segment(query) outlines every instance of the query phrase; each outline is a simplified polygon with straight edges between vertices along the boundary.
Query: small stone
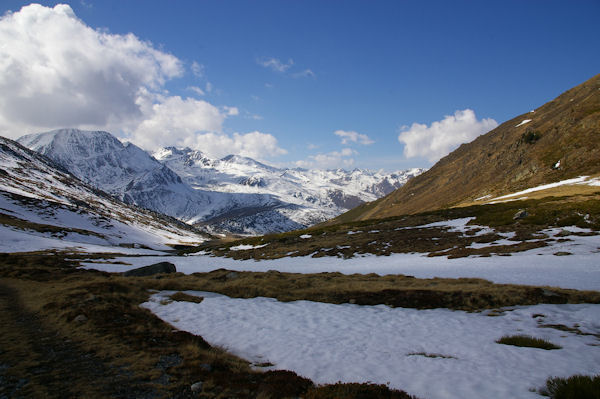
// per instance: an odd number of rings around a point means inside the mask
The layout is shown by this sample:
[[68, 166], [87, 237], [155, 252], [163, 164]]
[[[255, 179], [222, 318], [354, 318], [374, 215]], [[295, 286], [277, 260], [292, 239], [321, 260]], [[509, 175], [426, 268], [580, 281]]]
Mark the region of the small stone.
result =
[[559, 256], [565, 256], [572, 255], [572, 253], [564, 251], [560, 251], [555, 253], [552, 255]]
[[356, 299], [352, 299], [354, 298], [348, 300], [350, 301], [347, 301], [351, 304], [356, 304]]
[[74, 318], [74, 321], [78, 323], [83, 323], [87, 321], [88, 319], [85, 315], [81, 314], [80, 314]]
[[202, 380], [191, 385], [191, 388], [192, 392], [197, 393], [201, 391], [202, 389], [203, 384]]
[[521, 219], [522, 219], [528, 216], [528, 212], [525, 210], [519, 210], [513, 217], [514, 220]]
[[122, 274], [127, 277], [132, 276], [142, 277], [145, 276], [152, 276], [157, 274], [166, 273], [175, 273], [176, 269], [175, 265], [169, 262], [161, 262], [154, 264], [130, 270]]

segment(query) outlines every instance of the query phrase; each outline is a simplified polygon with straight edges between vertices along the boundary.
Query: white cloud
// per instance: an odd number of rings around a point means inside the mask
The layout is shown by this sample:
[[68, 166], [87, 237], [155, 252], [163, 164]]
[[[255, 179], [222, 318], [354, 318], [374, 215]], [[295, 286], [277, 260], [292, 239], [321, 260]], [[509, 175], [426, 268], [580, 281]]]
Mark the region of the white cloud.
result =
[[336, 130], [334, 134], [342, 138], [341, 142], [344, 146], [352, 143], [350, 142], [357, 143], [364, 145], [369, 145], [375, 142], [366, 135], [358, 133], [354, 131]]
[[198, 132], [221, 131], [227, 112], [223, 112], [218, 108], [205, 101], [191, 98], [182, 98], [178, 96], [160, 97], [154, 100], [150, 94], [146, 97], [140, 97], [138, 104], [146, 117], [131, 133], [131, 141], [140, 146], [147, 149], [155, 149], [163, 146], [172, 145], [187, 146], [194, 142]]
[[404, 151], [404, 155], [409, 158], [416, 157], [425, 157], [431, 162], [435, 162], [449, 153], [460, 145], [471, 141], [480, 135], [486, 133], [499, 125], [494, 119], [487, 118], [481, 120], [477, 120], [475, 113], [469, 109], [458, 110], [452, 115], [445, 116], [443, 120], [434, 122], [429, 126], [424, 124], [414, 123], [409, 127], [404, 127], [398, 137], [398, 141], [405, 144]]
[[203, 90], [199, 87], [195, 86], [191, 86], [186, 89], [189, 90], [190, 90], [196, 93], [197, 95], [204, 96], [205, 94], [204, 90]]
[[265, 158], [274, 157], [287, 154], [287, 151], [279, 146], [276, 138], [269, 134], [256, 131], [244, 134], [235, 133], [231, 136], [226, 134], [209, 132], [195, 135], [194, 139], [182, 144], [202, 151], [213, 157], [219, 158], [231, 154], [238, 154], [260, 160], [264, 160]]
[[272, 69], [274, 71], [282, 73], [287, 71], [291, 67], [294, 65], [294, 61], [290, 58], [286, 64], [280, 60], [276, 58], [261, 58], [257, 59], [257, 63], [262, 66], [266, 68]]
[[309, 77], [314, 78], [316, 77], [316, 74], [310, 69], [306, 69], [302, 71], [292, 74], [292, 77], [297, 78]]
[[197, 63], [199, 62], [194, 61], [191, 66], [192, 73], [197, 77], [200, 78], [204, 76], [204, 72], [205, 66], [202, 64]]
[[141, 89], [158, 90], [167, 80], [183, 75], [182, 63], [174, 56], [157, 50], [149, 43], [140, 40], [132, 34], [116, 35], [91, 29], [78, 19], [68, 5], [60, 4], [52, 8], [34, 4], [22, 8], [19, 12], [5, 14], [0, 20], [0, 112], [0, 133], [15, 138], [26, 132], [18, 129], [36, 130], [42, 128], [89, 125], [102, 126], [143, 117], [136, 103]]
[[349, 148], [345, 148], [340, 151], [333, 151], [328, 153], [313, 155], [309, 156], [307, 160], [296, 161], [295, 165], [299, 167], [313, 169], [325, 169], [348, 168], [352, 167], [355, 161], [352, 156], [359, 153], [354, 150]]
[[[102, 129], [126, 136], [131, 141], [147, 149], [165, 145], [178, 145], [195, 142], [197, 135], [209, 132], [220, 134], [225, 118], [239, 114], [237, 107], [217, 107], [205, 101], [169, 95], [164, 86], [167, 81], [184, 75], [183, 63], [173, 55], [155, 49], [151, 43], [143, 41], [132, 34], [122, 35], [112, 34], [104, 30], [94, 30], [78, 19], [69, 5], [58, 5], [52, 8], [34, 4], [0, 17], [0, 135], [15, 138], [27, 133], [63, 127]], [[193, 86], [187, 88], [199, 95], [212, 91], [212, 85], [206, 82], [206, 90]], [[203, 66], [195, 61], [190, 67], [195, 75], [203, 75]]]
[[232, 107], [224, 106], [223, 109], [228, 116], [235, 116], [239, 115], [239, 111], [237, 107]]

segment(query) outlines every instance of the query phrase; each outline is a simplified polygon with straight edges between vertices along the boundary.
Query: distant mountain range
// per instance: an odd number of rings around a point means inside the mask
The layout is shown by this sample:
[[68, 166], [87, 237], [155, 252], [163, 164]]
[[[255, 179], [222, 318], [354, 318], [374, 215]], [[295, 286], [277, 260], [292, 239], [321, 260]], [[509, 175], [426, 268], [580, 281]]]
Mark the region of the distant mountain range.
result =
[[482, 200], [541, 185], [560, 181], [584, 175], [593, 176], [600, 174], [600, 74], [568, 91], [540, 107], [512, 119], [467, 144], [463, 144], [456, 150], [436, 163], [431, 169], [409, 181], [403, 187], [376, 201], [361, 205], [335, 219], [331, 223], [380, 218], [486, 202]]
[[81, 180], [109, 193], [122, 201], [156, 211], [198, 226], [211, 233], [228, 234], [261, 234], [299, 229], [324, 221], [365, 202], [374, 200], [400, 187], [410, 178], [422, 173], [423, 169], [413, 169], [389, 174], [357, 169], [349, 172], [344, 170], [326, 170], [284, 169], [263, 164], [250, 158], [232, 155], [219, 159], [211, 159], [199, 151], [167, 147], [150, 154], [130, 143], [123, 144], [108, 132], [62, 129], [54, 131], [24, 136], [18, 139], [19, 143], [46, 156]]

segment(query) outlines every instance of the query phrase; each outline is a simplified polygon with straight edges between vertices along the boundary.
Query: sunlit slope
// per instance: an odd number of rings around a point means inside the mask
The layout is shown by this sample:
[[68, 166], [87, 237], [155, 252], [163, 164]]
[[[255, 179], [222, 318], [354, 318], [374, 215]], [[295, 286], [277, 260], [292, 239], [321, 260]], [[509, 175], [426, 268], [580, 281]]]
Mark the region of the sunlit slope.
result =
[[510, 120], [470, 143], [462, 145], [452, 153], [442, 159], [428, 171], [412, 179], [404, 186], [384, 198], [358, 207], [334, 219], [331, 223], [370, 219], [409, 214], [472, 203], [481, 198], [492, 198], [538, 186], [584, 175], [594, 176], [600, 174], [600, 74], [592, 78], [540, 107]]

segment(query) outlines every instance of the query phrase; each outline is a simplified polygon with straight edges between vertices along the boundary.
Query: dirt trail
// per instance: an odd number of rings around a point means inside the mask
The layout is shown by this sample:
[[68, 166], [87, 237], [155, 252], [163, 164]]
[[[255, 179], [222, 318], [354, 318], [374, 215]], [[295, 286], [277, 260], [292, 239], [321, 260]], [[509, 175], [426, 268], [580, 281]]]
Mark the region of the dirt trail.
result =
[[0, 368], [0, 399], [37, 397], [54, 398], [151, 398], [160, 396], [155, 392], [132, 378], [131, 374], [122, 369], [112, 368], [92, 353], [83, 350], [77, 345], [46, 326], [39, 316], [29, 311], [24, 307], [17, 290], [11, 287], [6, 281], [0, 280]]

